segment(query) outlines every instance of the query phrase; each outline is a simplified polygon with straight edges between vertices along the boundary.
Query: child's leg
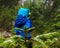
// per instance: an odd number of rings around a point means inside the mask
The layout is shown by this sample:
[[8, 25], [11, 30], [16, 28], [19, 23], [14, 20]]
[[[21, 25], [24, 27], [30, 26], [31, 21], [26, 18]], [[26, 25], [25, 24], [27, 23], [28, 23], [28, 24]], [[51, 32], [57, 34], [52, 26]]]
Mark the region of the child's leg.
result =
[[[27, 27], [25, 28], [29, 28], [28, 29], [32, 27], [32, 25], [30, 21], [31, 20], [28, 20], [25, 25]], [[31, 38], [30, 32], [27, 33], [27, 38]]]
[[21, 35], [23, 39], [24, 37], [24, 33], [22, 31], [18, 30], [13, 30], [17, 33], [15, 34], [19, 36]]
[[[27, 43], [29, 44], [27, 44], [27, 48], [32, 48], [32, 44], [30, 32], [27, 32], [27, 41], [28, 39]], [[27, 28], [31, 28], [32, 26], [31, 22], [30, 21], [29, 19], [25, 25]]]

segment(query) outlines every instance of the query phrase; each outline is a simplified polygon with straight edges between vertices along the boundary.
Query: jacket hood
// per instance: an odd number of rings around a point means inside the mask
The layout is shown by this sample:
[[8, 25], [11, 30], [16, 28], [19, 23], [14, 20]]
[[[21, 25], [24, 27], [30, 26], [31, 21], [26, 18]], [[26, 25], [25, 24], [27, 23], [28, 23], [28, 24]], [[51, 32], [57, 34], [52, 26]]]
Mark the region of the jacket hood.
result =
[[29, 13], [29, 9], [24, 8], [20, 8], [18, 11], [18, 15], [17, 13], [18, 17], [19, 15], [26, 16], [27, 17]]

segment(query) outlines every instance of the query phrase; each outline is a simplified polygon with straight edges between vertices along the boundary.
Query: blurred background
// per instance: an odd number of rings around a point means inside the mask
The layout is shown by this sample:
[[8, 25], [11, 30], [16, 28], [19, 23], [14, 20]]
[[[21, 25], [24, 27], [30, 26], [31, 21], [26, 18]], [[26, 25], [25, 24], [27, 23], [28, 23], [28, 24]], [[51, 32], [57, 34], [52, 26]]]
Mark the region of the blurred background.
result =
[[17, 12], [19, 8], [24, 7], [25, 8], [29, 8], [30, 10], [29, 18], [32, 22], [32, 23], [35, 28], [35, 30], [31, 32], [32, 38], [35, 38], [32, 40], [36, 40], [32, 43], [34, 43], [33, 46], [33, 48], [60, 48], [60, 0], [0, 0], [0, 38], [1, 42], [0, 40], [1, 44], [5, 39], [6, 41], [6, 38], [9, 38], [15, 35], [14, 30], [13, 32], [14, 28], [14, 21], [17, 15]]

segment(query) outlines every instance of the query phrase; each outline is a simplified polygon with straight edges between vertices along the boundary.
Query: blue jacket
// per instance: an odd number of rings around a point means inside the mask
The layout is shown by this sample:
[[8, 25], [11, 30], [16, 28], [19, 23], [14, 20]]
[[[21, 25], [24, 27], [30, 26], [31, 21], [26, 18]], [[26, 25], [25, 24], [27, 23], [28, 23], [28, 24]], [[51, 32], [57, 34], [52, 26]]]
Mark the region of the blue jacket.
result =
[[[18, 12], [17, 16], [15, 20], [15, 26], [14, 24], [15, 27], [24, 29], [24, 26], [28, 27], [26, 28], [31, 28], [32, 26], [31, 22], [28, 18], [29, 10], [30, 9], [22, 8], [18, 10]], [[24, 37], [24, 33], [23, 32], [18, 30], [13, 30], [15, 31], [17, 35], [22, 35], [20, 36]], [[30, 36], [30, 32], [28, 32], [27, 35], [28, 38], [32, 37]]]

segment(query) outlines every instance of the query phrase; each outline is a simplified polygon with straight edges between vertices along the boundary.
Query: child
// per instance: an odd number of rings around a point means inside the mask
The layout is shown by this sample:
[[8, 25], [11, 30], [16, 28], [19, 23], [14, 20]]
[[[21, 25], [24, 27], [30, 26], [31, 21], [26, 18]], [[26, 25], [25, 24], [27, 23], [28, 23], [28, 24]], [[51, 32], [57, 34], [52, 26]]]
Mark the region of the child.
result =
[[[14, 27], [16, 28], [20, 28], [24, 30], [24, 26], [26, 26], [26, 28], [31, 28], [32, 26], [31, 22], [28, 17], [29, 11], [29, 9], [24, 8], [20, 8], [18, 11], [18, 12], [17, 16], [15, 20], [15, 24]], [[23, 39], [24, 37], [24, 32], [23, 32], [19, 30], [15, 30], [17, 29], [13, 30], [15, 31], [17, 35], [21, 35], [22, 37]], [[30, 32], [27, 33], [27, 38], [31, 38]]]

